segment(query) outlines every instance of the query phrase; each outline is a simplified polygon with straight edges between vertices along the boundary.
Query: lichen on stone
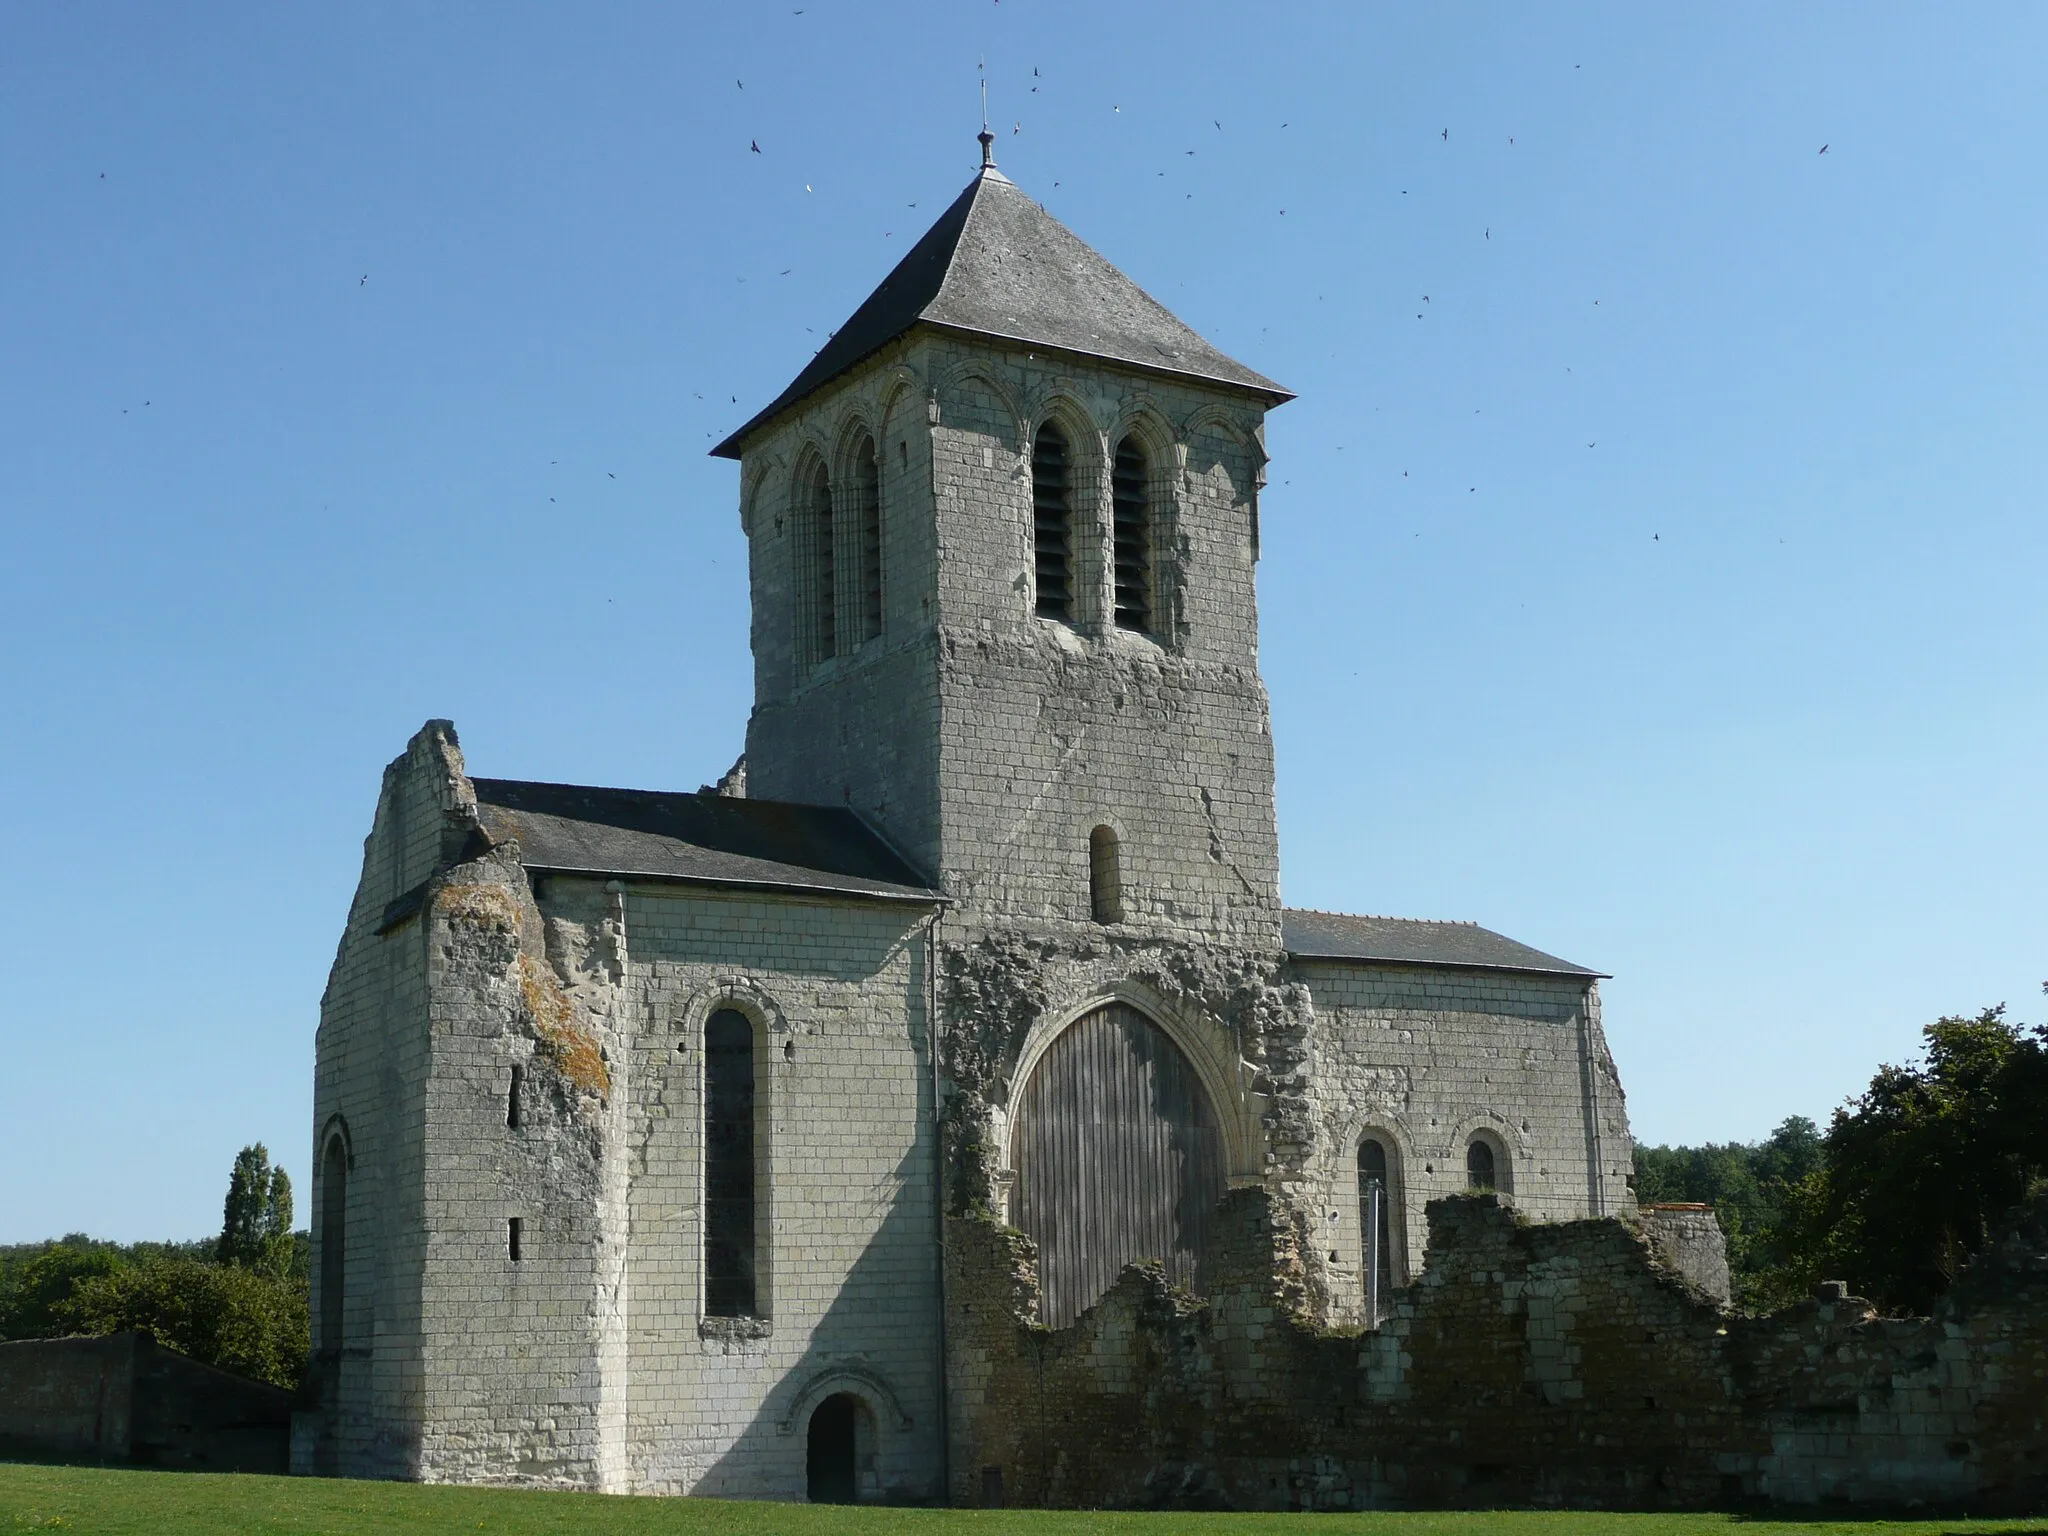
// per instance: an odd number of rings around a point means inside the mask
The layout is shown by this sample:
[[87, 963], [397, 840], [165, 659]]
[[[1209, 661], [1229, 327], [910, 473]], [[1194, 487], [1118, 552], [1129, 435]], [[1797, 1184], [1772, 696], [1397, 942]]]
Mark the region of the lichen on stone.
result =
[[610, 1092], [610, 1074], [597, 1037], [579, 1022], [576, 1006], [545, 965], [524, 952], [517, 961], [521, 993], [543, 1052], [561, 1074], [581, 1089], [606, 1098]]
[[497, 933], [516, 933], [520, 926], [519, 905], [511, 891], [503, 885], [481, 883], [443, 885], [436, 898], [436, 904], [450, 922]]

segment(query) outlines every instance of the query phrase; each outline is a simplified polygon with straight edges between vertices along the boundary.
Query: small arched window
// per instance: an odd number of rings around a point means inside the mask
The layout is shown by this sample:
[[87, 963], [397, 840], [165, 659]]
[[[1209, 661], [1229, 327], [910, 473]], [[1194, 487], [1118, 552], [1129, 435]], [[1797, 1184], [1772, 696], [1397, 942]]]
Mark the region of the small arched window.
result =
[[1091, 915], [1094, 921], [1105, 924], [1121, 922], [1122, 916], [1119, 840], [1115, 831], [1107, 825], [1098, 825], [1090, 833], [1090, 885]]
[[818, 463], [804, 479], [799, 512], [800, 543], [799, 602], [803, 658], [810, 666], [821, 663], [837, 654], [836, 571], [832, 499], [826, 468]]
[[1122, 628], [1142, 632], [1152, 630], [1152, 537], [1149, 469], [1144, 449], [1134, 436], [1126, 436], [1116, 448], [1112, 472], [1114, 604], [1115, 623]]
[[711, 1014], [704, 1029], [704, 1309], [707, 1316], [737, 1317], [757, 1315], [756, 1236], [756, 1083], [754, 1025], [742, 1012], [723, 1008]]
[[1067, 438], [1056, 422], [1048, 421], [1040, 427], [1034, 441], [1032, 462], [1036, 593], [1037, 615], [1068, 621], [1072, 613], [1071, 588], [1072, 503], [1070, 454]]
[[330, 1136], [322, 1157], [320, 1203], [320, 1269], [319, 1348], [323, 1351], [337, 1351], [342, 1347], [345, 1315], [348, 1157], [344, 1136], [337, 1134]]
[[1468, 1145], [1466, 1159], [1468, 1188], [1476, 1192], [1495, 1192], [1500, 1186], [1500, 1169], [1495, 1147], [1483, 1136], [1474, 1136]]
[[1358, 1182], [1360, 1209], [1361, 1255], [1368, 1326], [1376, 1326], [1385, 1315], [1388, 1297], [1394, 1287], [1393, 1241], [1393, 1187], [1388, 1146], [1375, 1136], [1362, 1139], [1358, 1148]]
[[873, 439], [863, 436], [857, 445], [854, 464], [854, 484], [859, 542], [861, 622], [859, 639], [864, 642], [880, 636], [883, 627], [882, 530], [878, 460]]

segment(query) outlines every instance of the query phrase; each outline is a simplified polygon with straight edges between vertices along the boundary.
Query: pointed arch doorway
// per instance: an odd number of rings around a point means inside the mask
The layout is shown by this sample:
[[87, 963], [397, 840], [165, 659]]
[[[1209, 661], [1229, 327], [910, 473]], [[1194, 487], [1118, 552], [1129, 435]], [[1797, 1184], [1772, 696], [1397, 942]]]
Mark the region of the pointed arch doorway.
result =
[[1159, 1025], [1128, 1003], [1109, 1003], [1079, 1018], [1056, 1038], [1037, 1062], [1017, 1101], [1010, 1146], [1013, 1220], [1038, 1246], [1042, 1321], [1064, 1327], [1109, 1289], [1126, 1264], [1161, 1260], [1171, 1282], [1202, 1291], [1212, 1213], [1225, 1188], [1223, 1141], [1214, 1108], [1189, 1059]]

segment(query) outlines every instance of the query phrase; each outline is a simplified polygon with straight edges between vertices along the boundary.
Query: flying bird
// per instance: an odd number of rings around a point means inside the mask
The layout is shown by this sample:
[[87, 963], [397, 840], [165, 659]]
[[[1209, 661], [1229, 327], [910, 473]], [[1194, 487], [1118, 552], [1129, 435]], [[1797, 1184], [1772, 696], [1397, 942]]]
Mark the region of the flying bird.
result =
[[1448, 130], [1446, 127], [1442, 132], [1442, 138], [1446, 143], [1448, 139]]
[[1829, 145], [1825, 143], [1819, 149], [1818, 153], [1823, 155], [1828, 152]]
[[760, 154], [761, 150], [756, 140], [750, 140], [750, 151], [756, 154]]

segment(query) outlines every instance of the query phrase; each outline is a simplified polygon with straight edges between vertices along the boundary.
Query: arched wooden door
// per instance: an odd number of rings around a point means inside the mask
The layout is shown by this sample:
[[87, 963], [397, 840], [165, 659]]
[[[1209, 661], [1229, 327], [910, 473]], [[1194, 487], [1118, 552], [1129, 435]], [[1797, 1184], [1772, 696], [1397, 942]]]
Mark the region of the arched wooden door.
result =
[[1066, 1326], [1106, 1291], [1129, 1262], [1162, 1260], [1171, 1281], [1201, 1291], [1211, 1214], [1224, 1189], [1222, 1142], [1215, 1112], [1187, 1057], [1157, 1024], [1126, 1004], [1109, 1004], [1074, 1022], [1046, 1050], [1019, 1096], [1011, 1138], [1011, 1166], [1016, 1176], [1012, 1205], [1015, 1224], [1038, 1243], [1043, 1320], [1051, 1326]]

